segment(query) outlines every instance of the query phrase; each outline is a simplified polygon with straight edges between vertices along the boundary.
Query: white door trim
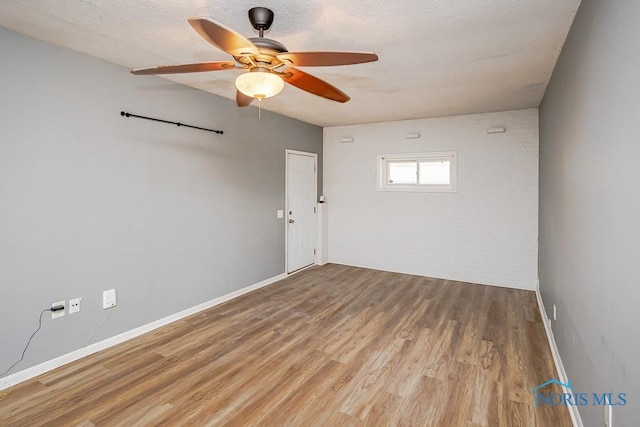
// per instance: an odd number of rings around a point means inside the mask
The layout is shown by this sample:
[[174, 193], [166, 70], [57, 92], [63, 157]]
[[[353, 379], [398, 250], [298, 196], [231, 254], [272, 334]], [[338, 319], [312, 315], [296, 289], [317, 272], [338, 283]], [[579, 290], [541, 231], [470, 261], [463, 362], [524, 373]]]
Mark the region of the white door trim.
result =
[[[317, 163], [318, 154], [290, 149], [285, 149], [285, 213], [284, 217], [285, 221], [285, 261], [284, 270], [285, 274], [294, 274], [288, 272], [288, 227], [289, 197], [288, 199], [289, 191], [288, 187], [289, 169], [289, 155], [292, 154], [312, 157], [314, 160], [314, 194], [315, 206], [314, 227], [316, 238], [316, 248], [318, 247], [317, 243], [318, 239], [317, 226], [318, 217], [317, 200], [318, 199], [317, 192], [318, 175], [317, 170]], [[317, 249], [314, 260], [314, 264], [317, 264], [318, 256]]]

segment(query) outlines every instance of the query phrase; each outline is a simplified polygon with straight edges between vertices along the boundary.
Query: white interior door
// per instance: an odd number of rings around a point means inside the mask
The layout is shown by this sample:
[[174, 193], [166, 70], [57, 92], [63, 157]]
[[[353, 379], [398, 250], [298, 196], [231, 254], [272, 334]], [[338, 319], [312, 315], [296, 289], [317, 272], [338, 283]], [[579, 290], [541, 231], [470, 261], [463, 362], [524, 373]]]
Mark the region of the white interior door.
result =
[[315, 263], [316, 229], [316, 166], [317, 154], [286, 150], [286, 207], [287, 261], [287, 272], [292, 272]]

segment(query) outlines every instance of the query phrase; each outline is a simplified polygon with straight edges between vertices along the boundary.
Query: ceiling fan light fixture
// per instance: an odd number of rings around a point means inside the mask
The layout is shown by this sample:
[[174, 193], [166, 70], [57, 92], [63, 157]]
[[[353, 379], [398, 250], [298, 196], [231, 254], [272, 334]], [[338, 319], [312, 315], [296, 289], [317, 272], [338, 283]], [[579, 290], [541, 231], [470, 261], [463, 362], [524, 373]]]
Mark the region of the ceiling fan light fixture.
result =
[[284, 87], [284, 82], [282, 78], [271, 72], [257, 69], [240, 75], [235, 79], [235, 85], [238, 90], [245, 95], [260, 100], [274, 96], [280, 93]]
[[[273, 11], [263, 7], [249, 9], [249, 19], [254, 28], [259, 31], [259, 37], [247, 38], [209, 17], [196, 17], [187, 19], [193, 29], [207, 42], [232, 56], [236, 61], [216, 61], [180, 64], [142, 68], [131, 70], [132, 74], [139, 75], [175, 74], [243, 69], [249, 70], [235, 79], [237, 107], [248, 107], [254, 99], [259, 101], [279, 94], [287, 83], [311, 94], [333, 101], [343, 103], [349, 101], [350, 97], [339, 89], [319, 78], [295, 68], [299, 66], [339, 66], [365, 63], [379, 60], [375, 53], [361, 52], [303, 51], [291, 52], [280, 42], [264, 37], [264, 32], [269, 30], [274, 18]], [[274, 71], [281, 67], [287, 67], [282, 71]]]

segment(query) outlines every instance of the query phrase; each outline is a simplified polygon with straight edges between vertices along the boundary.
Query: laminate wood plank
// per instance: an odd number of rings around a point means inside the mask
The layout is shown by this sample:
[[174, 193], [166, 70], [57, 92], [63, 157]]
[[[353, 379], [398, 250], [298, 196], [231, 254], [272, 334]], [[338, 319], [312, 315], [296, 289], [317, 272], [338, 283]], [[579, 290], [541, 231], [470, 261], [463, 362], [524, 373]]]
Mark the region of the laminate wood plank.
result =
[[382, 392], [378, 397], [363, 421], [364, 425], [369, 426], [397, 426], [399, 427], [403, 425], [402, 418], [402, 413], [405, 403], [405, 399], [396, 395], [386, 392]]
[[[563, 427], [572, 427], [571, 420], [560, 411], [557, 411], [556, 407], [546, 405], [542, 405], [537, 407], [534, 412], [536, 424], [538, 426], [545, 425]], [[545, 388], [545, 392], [562, 394], [563, 392], [562, 388], [556, 384], [554, 384]]]
[[427, 360], [427, 356], [430, 352], [433, 335], [432, 331], [425, 329], [413, 340], [408, 341], [408, 349], [405, 357], [402, 358], [396, 372], [393, 377], [387, 384], [386, 391], [392, 394], [405, 398], [412, 396], [422, 380], [422, 370]]
[[340, 411], [351, 416], [364, 420], [368, 412], [373, 405], [377, 396], [383, 392], [389, 378], [392, 377], [403, 355], [407, 350], [409, 342], [403, 339], [396, 339], [389, 343], [387, 348], [382, 349], [374, 354], [370, 360], [352, 380], [352, 386], [342, 394], [342, 403]]
[[430, 315], [425, 326], [435, 331], [437, 325], [446, 320], [455, 320], [456, 315], [452, 308], [455, 302], [459, 297], [460, 287], [456, 285], [456, 282], [446, 280], [436, 286], [442, 287], [441, 288], [439, 297], [433, 299], [433, 304], [431, 308]]
[[432, 301], [422, 298], [419, 292], [415, 292], [411, 297], [413, 302], [410, 307], [402, 308], [405, 312], [401, 319], [399, 319], [396, 337], [411, 340], [416, 338], [422, 328], [419, 323], [428, 315], [430, 306]]
[[458, 333], [459, 327], [458, 323], [454, 321], [446, 319], [442, 319], [441, 323], [435, 328], [433, 341], [431, 350], [427, 356], [421, 370], [421, 375], [425, 375], [434, 378], [445, 380], [450, 369], [450, 364], [453, 358], [453, 353], [455, 349], [455, 340]]
[[290, 396], [286, 399], [278, 404], [273, 406], [269, 415], [262, 420], [263, 425], [269, 426], [284, 425], [304, 425], [308, 419], [317, 419], [327, 405], [328, 398], [331, 394], [331, 385], [336, 382], [344, 372], [345, 368], [344, 364], [332, 360], [328, 360], [305, 382]]
[[427, 426], [435, 426], [437, 421], [438, 415], [442, 410], [441, 408], [446, 404], [445, 399], [442, 398], [443, 392], [446, 388], [446, 383], [435, 378], [424, 376], [420, 376], [417, 381], [417, 386], [410, 397], [405, 398], [405, 404], [403, 413], [401, 417], [398, 421], [401, 425], [414, 426], [422, 425]]
[[508, 400], [506, 407], [508, 415], [508, 425], [514, 427], [535, 427], [535, 416], [533, 412], [533, 408], [529, 405], [524, 403]]
[[335, 355], [349, 340], [353, 339], [357, 332], [367, 325], [372, 320], [375, 315], [375, 311], [368, 307], [361, 310], [356, 316], [345, 316], [344, 320], [333, 328], [327, 328], [326, 333], [321, 336], [332, 338], [324, 348], [323, 346], [323, 351], [328, 354]]
[[508, 325], [507, 320], [507, 309], [504, 304], [505, 303], [493, 300], [490, 304], [488, 310], [488, 323], [491, 325], [497, 325], [501, 326]]
[[472, 420], [473, 390], [476, 379], [477, 371], [474, 366], [456, 361], [451, 364], [451, 369], [447, 378], [446, 392], [448, 397], [446, 404], [441, 408], [439, 420], [436, 421], [436, 425], [449, 426], [465, 426]]
[[313, 425], [315, 427], [338, 426], [343, 427], [361, 427], [366, 426], [362, 420], [341, 412], [332, 412], [329, 417], [326, 421], [320, 424], [314, 422]]
[[[193, 401], [193, 395], [188, 392], [164, 397], [178, 408], [183, 408], [189, 413], [192, 420], [203, 418], [202, 422], [214, 420], [229, 412], [234, 407], [233, 403], [239, 393], [244, 395], [247, 400], [256, 400], [256, 396], [265, 384], [275, 383], [278, 377], [284, 375], [283, 369], [289, 367], [281, 362], [288, 353], [295, 354], [298, 359], [304, 352], [313, 337], [301, 335], [303, 339], [298, 341], [291, 341], [273, 340], [271, 349], [264, 347], [260, 350], [264, 357], [246, 357], [236, 362], [230, 361], [224, 366], [207, 376], [199, 375], [200, 380], [198, 384], [191, 387], [199, 391], [197, 401], [210, 402], [206, 407], [207, 411], [200, 415], [204, 408], [198, 408], [196, 413], [190, 408], [189, 403]], [[260, 382], [256, 384], [254, 378], [242, 375], [243, 371], [264, 372]], [[168, 418], [163, 421], [169, 423], [177, 423], [185, 414], [177, 410]]]
[[272, 381], [267, 377], [265, 382], [270, 386], [262, 387], [255, 387], [256, 392], [251, 404], [245, 406], [231, 415], [224, 418], [220, 424], [233, 425], [247, 425], [251, 424], [260, 425], [264, 425], [263, 419], [269, 415], [273, 406], [278, 406], [287, 400], [290, 396], [294, 395], [301, 386], [313, 376], [314, 372], [321, 368], [329, 359], [326, 354], [319, 352], [307, 352], [304, 358], [299, 359], [298, 363], [288, 367], [284, 366], [280, 366], [278, 370], [273, 371], [271, 374]]
[[[339, 362], [339, 369], [336, 370], [335, 376], [329, 377], [318, 385], [317, 393], [301, 408], [313, 408], [311, 412], [312, 416], [311, 418], [313, 426], [324, 426], [329, 425], [330, 419], [336, 416], [336, 412], [341, 412], [340, 408], [345, 398], [353, 389], [354, 382], [358, 374], [366, 368], [377, 353], [370, 350], [365, 350], [359, 354], [357, 359], [346, 365]], [[356, 418], [350, 416], [343, 418], [353, 423]], [[298, 424], [291, 425], [307, 425], [303, 422]]]
[[[531, 348], [528, 344], [526, 329], [526, 323], [519, 307], [525, 296], [523, 291], [518, 290], [507, 295], [507, 303], [505, 308], [507, 315], [507, 323], [509, 326], [506, 337], [507, 338], [506, 351], [509, 357], [505, 362], [509, 364], [506, 370], [506, 381], [508, 385], [507, 394], [508, 399], [515, 402], [527, 403], [531, 402], [532, 389], [530, 379], [531, 365], [536, 362], [531, 352]], [[547, 380], [543, 379], [544, 380], [533, 383], [537, 385]]]
[[343, 363], [351, 363], [366, 347], [370, 347], [372, 342], [378, 337], [379, 337], [384, 327], [384, 315], [381, 313], [377, 313], [358, 329], [354, 331], [350, 338], [339, 347], [332, 353], [332, 358], [337, 361]]
[[503, 345], [494, 343], [489, 341], [482, 341], [480, 363], [478, 367], [474, 394], [475, 398], [475, 404], [472, 419], [473, 422], [481, 425], [505, 425], [506, 421], [506, 399], [504, 389], [506, 385], [506, 359]]
[[477, 365], [480, 357], [481, 338], [486, 316], [474, 310], [469, 310], [461, 323], [461, 336], [456, 347], [453, 359], [466, 364]]
[[534, 292], [486, 286], [337, 265], [310, 268], [285, 279], [77, 361], [19, 385], [0, 404], [0, 426], [134, 426], [138, 425], [205, 426], [378, 426], [544, 426], [563, 427], [572, 425], [565, 407], [533, 406], [532, 387], [556, 376]]
[[[72, 420], [79, 421], [84, 417], [88, 420], [93, 422], [93, 418], [104, 413], [109, 413], [111, 408], [120, 406], [121, 402], [131, 399], [131, 389], [138, 387], [152, 387], [153, 383], [148, 381], [148, 377], [153, 375], [157, 370], [162, 368], [165, 361], [161, 356], [154, 354], [144, 354], [129, 363], [116, 374], [112, 372], [96, 378], [84, 388], [78, 388], [74, 385], [69, 386], [71, 390], [68, 394], [65, 389], [51, 390], [56, 396], [48, 401], [49, 411], [41, 412], [36, 417], [28, 417], [24, 418], [25, 425], [36, 424], [65, 425]], [[101, 386], [105, 381], [109, 381], [110, 387]], [[93, 404], [105, 401], [106, 404]]]
[[173, 409], [173, 405], [166, 403], [158, 405], [149, 408], [142, 408], [126, 417], [122, 417], [122, 414], [117, 414], [118, 418], [111, 418], [109, 422], [120, 423], [123, 425], [134, 427], [142, 427], [152, 425], [158, 425], [159, 418]]

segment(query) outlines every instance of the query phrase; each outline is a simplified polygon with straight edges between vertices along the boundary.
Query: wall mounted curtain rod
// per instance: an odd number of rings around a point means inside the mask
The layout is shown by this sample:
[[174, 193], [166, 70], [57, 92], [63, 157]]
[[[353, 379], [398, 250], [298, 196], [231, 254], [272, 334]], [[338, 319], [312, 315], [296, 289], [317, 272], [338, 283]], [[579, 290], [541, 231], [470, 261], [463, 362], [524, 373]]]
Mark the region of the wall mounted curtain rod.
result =
[[213, 132], [217, 134], [223, 134], [223, 130], [217, 130], [200, 127], [181, 123], [172, 121], [143, 116], [121, 111], [121, 116], [126, 117], [131, 117], [143, 119], [160, 122], [170, 124], [174, 124], [180, 127], [180, 126], [192, 128], [206, 131]]

